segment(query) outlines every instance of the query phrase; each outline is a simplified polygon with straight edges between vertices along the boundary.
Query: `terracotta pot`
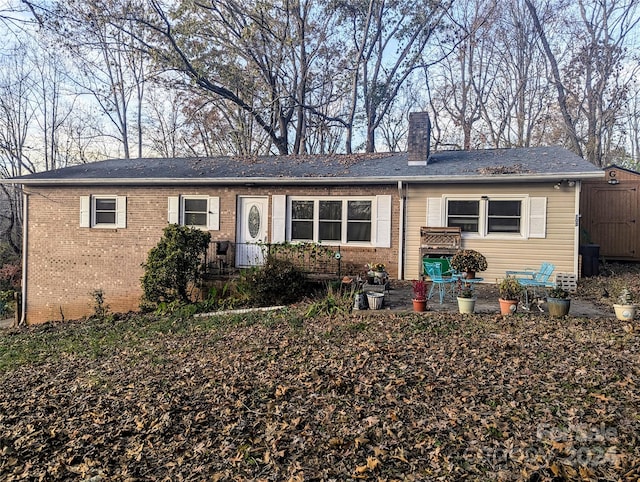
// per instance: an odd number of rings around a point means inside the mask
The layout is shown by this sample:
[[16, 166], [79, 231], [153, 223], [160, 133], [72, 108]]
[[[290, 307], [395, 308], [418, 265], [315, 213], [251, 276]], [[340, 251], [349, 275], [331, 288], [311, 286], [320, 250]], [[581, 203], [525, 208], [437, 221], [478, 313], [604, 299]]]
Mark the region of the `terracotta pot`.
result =
[[503, 315], [510, 315], [516, 312], [517, 310], [517, 306], [519, 302], [519, 300], [505, 300], [501, 298], [499, 298], [500, 308], [502, 316]]
[[474, 279], [476, 276], [476, 272], [474, 271], [464, 271], [466, 272], [462, 272], [462, 278], [465, 279]]
[[547, 304], [548, 310], [550, 315], [554, 317], [563, 317], [567, 315], [570, 309], [570, 299], [556, 298], [552, 298], [548, 297], [547, 300]]
[[413, 299], [413, 310], [417, 312], [422, 312], [426, 311], [427, 300], [421, 300]]

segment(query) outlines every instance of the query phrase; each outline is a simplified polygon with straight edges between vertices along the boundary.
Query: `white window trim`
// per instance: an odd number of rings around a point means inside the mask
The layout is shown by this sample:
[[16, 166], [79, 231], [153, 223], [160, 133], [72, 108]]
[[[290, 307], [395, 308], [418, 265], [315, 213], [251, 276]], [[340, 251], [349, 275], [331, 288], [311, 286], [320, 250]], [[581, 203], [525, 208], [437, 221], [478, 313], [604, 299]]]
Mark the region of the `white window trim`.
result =
[[[479, 207], [479, 233], [462, 232], [463, 239], [511, 240], [518, 239], [527, 239], [535, 237], [546, 238], [544, 229], [539, 233], [534, 234], [530, 228], [532, 219], [531, 206], [532, 202], [542, 203], [546, 207], [546, 198], [540, 198], [532, 197], [527, 194], [504, 194], [470, 195], [462, 194], [460, 195], [444, 195], [440, 198], [431, 198], [427, 201], [428, 205], [431, 203], [434, 209], [428, 207], [427, 222], [432, 221], [437, 217], [434, 213], [437, 208], [437, 200], [441, 198], [440, 208], [442, 224], [446, 226], [448, 218], [448, 202], [458, 200], [476, 200], [480, 202]], [[508, 201], [520, 201], [522, 207], [520, 221], [520, 233], [488, 233], [488, 200]], [[542, 216], [543, 225], [546, 218], [546, 211]], [[540, 217], [539, 212], [536, 216]]]
[[169, 224], [177, 224], [184, 225], [184, 206], [186, 200], [195, 199], [203, 199], [207, 200], [207, 225], [203, 226], [187, 225], [191, 227], [207, 231], [216, 231], [220, 229], [219, 223], [220, 221], [219, 204], [220, 202], [219, 197], [204, 195], [192, 195], [186, 194], [178, 196], [170, 196], [168, 199], [168, 215], [167, 219]]
[[[87, 227], [95, 229], [121, 229], [126, 228], [127, 208], [126, 196], [121, 196], [110, 194], [92, 194], [94, 195], [80, 197], [80, 227]], [[96, 200], [115, 200], [116, 207], [115, 212], [115, 223], [96, 223]]]
[[[306, 241], [302, 240], [292, 240], [291, 235], [292, 213], [292, 201], [314, 201], [314, 214], [313, 225], [314, 239], [306, 242], [314, 242], [325, 245], [344, 246], [388, 247], [390, 235], [384, 236], [379, 230], [387, 231], [383, 228], [388, 225], [390, 230], [390, 207], [391, 203], [390, 196], [351, 196], [347, 197], [337, 196], [291, 196], [287, 198], [287, 235], [286, 240], [293, 243]], [[347, 205], [348, 201], [366, 201], [371, 202], [371, 241], [351, 241], [347, 242]], [[336, 201], [339, 200], [343, 202], [342, 229], [341, 240], [318, 241], [317, 237], [319, 230], [319, 201]], [[388, 204], [389, 209], [379, 208], [379, 205]], [[383, 219], [378, 219], [378, 213], [379, 209], [383, 215]]]

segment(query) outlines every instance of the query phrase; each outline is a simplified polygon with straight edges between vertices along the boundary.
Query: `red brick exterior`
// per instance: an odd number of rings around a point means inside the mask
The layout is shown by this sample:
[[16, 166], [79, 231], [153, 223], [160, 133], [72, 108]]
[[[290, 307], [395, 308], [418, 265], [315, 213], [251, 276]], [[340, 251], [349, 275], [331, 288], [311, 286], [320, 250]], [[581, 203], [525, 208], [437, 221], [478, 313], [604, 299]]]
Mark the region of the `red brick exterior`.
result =
[[[267, 196], [283, 194], [313, 196], [349, 196], [391, 194], [392, 201], [391, 248], [357, 247], [341, 246], [343, 274], [356, 274], [364, 269], [364, 264], [370, 262], [386, 264], [391, 277], [397, 277], [399, 218], [399, 200], [396, 186], [354, 187], [276, 187], [272, 188], [211, 186], [193, 187], [110, 187], [106, 186], [82, 187], [38, 187], [30, 186], [24, 189], [28, 197], [28, 210], [25, 233], [27, 237], [26, 258], [26, 323], [40, 323], [50, 320], [75, 319], [92, 314], [94, 305], [91, 293], [99, 288], [104, 292], [105, 302], [113, 313], [137, 310], [142, 292], [140, 282], [143, 271], [141, 265], [146, 259], [149, 249], [156, 245], [167, 222], [167, 200], [169, 196], [186, 195], [220, 196], [220, 231], [211, 231], [212, 240], [235, 240], [237, 198], [244, 195]], [[127, 196], [127, 227], [123, 229], [80, 228], [79, 224], [80, 196], [98, 194]]]

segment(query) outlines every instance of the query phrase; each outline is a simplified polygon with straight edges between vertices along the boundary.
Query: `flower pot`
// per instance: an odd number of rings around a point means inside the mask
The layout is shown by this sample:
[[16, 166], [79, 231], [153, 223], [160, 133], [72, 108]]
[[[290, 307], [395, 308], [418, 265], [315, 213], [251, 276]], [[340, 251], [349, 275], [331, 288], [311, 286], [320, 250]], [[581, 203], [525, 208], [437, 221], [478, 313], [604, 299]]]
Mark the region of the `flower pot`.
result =
[[636, 305], [630, 304], [614, 304], [613, 306], [615, 311], [616, 317], [619, 320], [626, 321], [630, 321], [634, 319], [637, 307]]
[[509, 315], [514, 313], [517, 311], [517, 307], [519, 300], [505, 300], [501, 298], [499, 298], [500, 308], [502, 316], [503, 315]]
[[464, 271], [466, 272], [462, 272], [462, 278], [465, 279], [474, 279], [476, 276], [476, 272], [474, 271]]
[[555, 298], [547, 297], [547, 304], [548, 310], [550, 315], [554, 317], [563, 317], [567, 315], [570, 309], [570, 299], [560, 298]]
[[353, 310], [363, 310], [367, 309], [367, 305], [366, 296], [364, 293], [356, 293], [354, 296], [354, 301]]
[[426, 311], [427, 300], [421, 300], [413, 299], [413, 310], [417, 312], [422, 312]]
[[374, 310], [378, 310], [382, 308], [384, 298], [384, 294], [375, 292], [367, 292], [367, 298], [369, 309]]
[[476, 299], [475, 297], [470, 298], [462, 297], [457, 297], [458, 305], [460, 313], [473, 313], [475, 305]]

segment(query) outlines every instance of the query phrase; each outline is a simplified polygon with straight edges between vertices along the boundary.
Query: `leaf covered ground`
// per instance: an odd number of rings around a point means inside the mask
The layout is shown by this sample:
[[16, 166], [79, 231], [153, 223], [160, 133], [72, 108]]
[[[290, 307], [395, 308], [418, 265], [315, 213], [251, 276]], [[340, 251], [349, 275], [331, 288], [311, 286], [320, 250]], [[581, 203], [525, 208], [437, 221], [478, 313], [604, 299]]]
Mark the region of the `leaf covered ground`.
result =
[[640, 324], [623, 324], [612, 319], [556, 319], [523, 314], [509, 318], [441, 313], [307, 318], [294, 308], [281, 312], [239, 315], [227, 318], [161, 320], [141, 317], [41, 327], [8, 334], [3, 338], [0, 369], [0, 480], [117, 480], [265, 480], [637, 480], [640, 476]]

